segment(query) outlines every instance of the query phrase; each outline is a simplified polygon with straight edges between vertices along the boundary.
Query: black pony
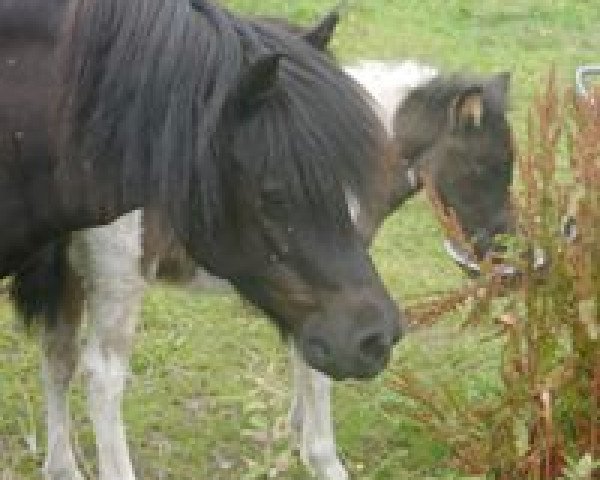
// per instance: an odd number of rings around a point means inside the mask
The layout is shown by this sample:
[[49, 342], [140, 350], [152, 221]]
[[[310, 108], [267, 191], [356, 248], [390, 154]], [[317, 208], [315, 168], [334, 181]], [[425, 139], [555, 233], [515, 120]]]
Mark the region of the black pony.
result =
[[[247, 297], [267, 311], [312, 366], [339, 378], [372, 376], [386, 365], [391, 347], [401, 334], [397, 308], [384, 290], [349, 216], [346, 203], [346, 189], [366, 195], [375, 183], [372, 173], [389, 144], [362, 91], [325, 56], [281, 28], [237, 19], [205, 2], [193, 2], [193, 10], [184, 0], [119, 0], [70, 2], [29, 0], [21, 5], [0, 4], [0, 26], [5, 25], [0, 55], [8, 67], [0, 75], [0, 131], [3, 137], [0, 152], [1, 205], [0, 274], [15, 274], [13, 294], [26, 316], [45, 315], [50, 321], [44, 329], [44, 375], [48, 397], [49, 452], [45, 471], [50, 478], [81, 479], [70, 447], [67, 391], [78, 361], [77, 325], [83, 309], [81, 283], [71, 268], [92, 252], [83, 250], [66, 262], [70, 231], [107, 222], [132, 209], [148, 205], [158, 210], [196, 260], [232, 282]], [[82, 361], [88, 380], [90, 409], [98, 444], [100, 479], [133, 479], [118, 402], [123, 387], [136, 309], [102, 302], [100, 298], [88, 295], [86, 304], [90, 320], [90, 335]], [[89, 263], [90, 270], [103, 286], [119, 279], [119, 292], [126, 297], [139, 289], [128, 262]], [[140, 244], [123, 233], [121, 222], [117, 235], [102, 236], [92, 248], [135, 253]], [[136, 216], [134, 212], [121, 221], [126, 223]], [[54, 238], [62, 239], [43, 249]]]
[[[383, 218], [386, 215], [397, 206], [400, 201], [418, 190], [421, 186], [420, 175], [425, 175], [430, 176], [436, 188], [444, 194], [446, 186], [451, 186], [456, 178], [455, 174], [463, 169], [472, 168], [464, 175], [469, 178], [467, 184], [477, 192], [477, 195], [465, 196], [464, 200], [460, 195], [443, 195], [443, 200], [457, 211], [462, 219], [469, 220], [469, 211], [465, 209], [462, 210], [458, 208], [463, 200], [468, 207], [470, 204], [476, 206], [479, 199], [478, 194], [485, 193], [485, 189], [478, 188], [477, 176], [470, 175], [480, 169], [484, 175], [488, 172], [490, 167], [493, 169], [496, 164], [500, 165], [506, 163], [506, 167], [510, 168], [511, 157], [509, 153], [509, 146], [505, 140], [508, 132], [503, 121], [492, 125], [488, 122], [491, 113], [492, 117], [498, 113], [503, 117], [504, 113], [503, 106], [501, 101], [504, 96], [506, 89], [501, 85], [502, 81], [494, 79], [492, 82], [473, 80], [463, 81], [465, 80], [454, 81], [445, 79], [438, 84], [434, 81], [421, 95], [422, 100], [413, 104], [410, 109], [407, 109], [400, 114], [396, 124], [401, 126], [402, 118], [409, 118], [413, 116], [407, 123], [413, 126], [412, 131], [405, 128], [397, 128], [396, 135], [398, 142], [398, 153], [391, 150], [384, 152], [383, 148], [376, 148], [377, 155], [370, 156], [359, 150], [353, 155], [363, 155], [365, 164], [357, 165], [352, 162], [355, 157], [351, 157], [349, 164], [341, 165], [333, 163], [336, 170], [332, 175], [335, 179], [334, 183], [338, 183], [343, 186], [344, 193], [351, 192], [353, 197], [357, 200], [360, 208], [357, 211], [356, 220], [358, 221], [361, 232], [367, 240], [373, 235], [374, 230]], [[160, 171], [156, 176], [152, 155], [145, 156], [146, 153], [153, 153], [160, 152], [160, 148], [165, 148], [165, 158], [174, 160], [170, 150], [176, 147], [160, 139], [160, 135], [156, 134], [160, 129], [152, 127], [154, 120], [152, 115], [147, 115], [148, 125], [137, 125], [135, 121], [135, 114], [134, 117], [129, 119], [125, 118], [117, 119], [119, 125], [124, 124], [128, 129], [131, 124], [134, 128], [140, 128], [140, 131], [145, 132], [142, 138], [151, 144], [144, 147], [142, 142], [138, 144], [130, 144], [126, 142], [119, 147], [116, 141], [114, 146], [118, 149], [114, 155], [119, 160], [119, 155], [123, 155], [123, 158], [133, 160], [133, 165], [130, 163], [124, 163], [128, 170], [124, 170], [125, 173], [130, 172], [130, 177], [124, 176], [124, 180], [133, 179], [133, 183], [126, 184], [127, 188], [121, 187], [123, 191], [122, 196], [125, 199], [127, 195], [139, 196], [145, 200], [141, 204], [148, 205], [154, 205], [158, 204], [158, 209], [164, 212], [165, 208], [172, 213], [173, 222], [178, 231], [181, 238], [189, 240], [189, 234], [188, 223], [194, 222], [186, 222], [186, 217], [181, 215], [190, 207], [192, 209], [199, 204], [211, 206], [210, 202], [203, 204], [202, 202], [192, 201], [198, 199], [185, 192], [176, 192], [173, 194], [169, 180], [169, 171], [164, 175]], [[246, 81], [240, 81], [241, 91], [245, 91], [249, 93], [252, 101], [248, 102], [244, 95], [241, 99], [239, 94], [233, 95], [234, 103], [230, 103], [229, 94], [224, 94], [223, 106], [220, 111], [224, 113], [230, 112], [230, 117], [223, 116], [224, 119], [233, 118], [233, 124], [238, 118], [233, 113], [241, 111], [244, 115], [242, 124], [247, 128], [245, 124], [245, 116], [250, 109], [249, 117], [253, 116], [254, 108], [259, 109], [265, 106], [271, 101], [278, 99], [282, 92], [277, 90], [281, 89], [281, 79], [278, 78], [280, 85], [275, 85], [269, 79], [273, 79], [274, 74], [272, 72], [267, 75], [263, 73], [279, 69], [284, 70], [286, 62], [290, 62], [289, 58], [282, 63], [281, 67], [277, 64], [282, 61], [279, 55], [282, 51], [283, 38], [287, 38], [286, 32], [279, 31], [284, 29], [293, 30], [286, 22], [278, 22], [278, 29], [270, 25], [265, 25], [255, 19], [248, 22], [241, 22], [235, 21], [229, 16], [219, 11], [211, 10], [211, 12], [226, 23], [229, 22], [234, 25], [236, 32], [243, 41], [244, 45], [243, 51], [266, 51], [267, 53], [257, 53], [258, 58], [265, 60], [264, 65], [266, 68], [257, 69], [257, 72], [264, 72], [258, 75], [250, 75], [253, 84], [260, 87], [258, 90], [261, 93], [255, 96], [251, 93], [256, 89], [249, 89], [243, 87], [249, 83]], [[89, 164], [83, 166], [87, 169], [93, 165], [92, 160], [97, 159], [98, 165], [102, 165], [102, 159], [94, 155], [94, 150], [103, 150], [102, 146], [103, 142], [110, 143], [112, 149], [113, 137], [117, 139], [121, 129], [114, 125], [108, 128], [103, 127], [104, 123], [103, 116], [110, 118], [113, 112], [103, 113], [102, 111], [99, 117], [92, 107], [88, 108], [96, 118], [88, 118], [89, 115], [83, 113], [83, 117], [88, 119], [93, 127], [97, 121], [100, 128], [95, 131], [101, 131], [101, 135], [90, 140], [89, 136], [84, 129], [73, 129], [59, 130], [59, 132], [67, 132], [67, 136], [61, 136], [61, 151], [72, 154], [60, 158], [79, 158], [79, 156], [89, 161]], [[319, 471], [319, 475], [325, 478], [343, 478], [344, 475], [343, 468], [336, 458], [328, 419], [325, 414], [318, 417], [321, 421], [313, 427], [320, 429], [312, 435], [307, 435], [304, 431], [302, 436], [309, 439], [309, 445], [303, 445], [303, 455], [310, 460], [320, 460], [315, 463], [314, 461], [307, 462], [313, 465], [320, 465]], [[97, 325], [98, 329], [106, 328], [111, 325], [111, 321], [107, 321], [106, 318], [114, 318], [114, 327], [109, 331], [103, 332], [104, 337], [110, 337], [121, 333], [123, 335], [116, 344], [126, 344], [129, 340], [129, 335], [128, 326], [132, 324], [128, 319], [131, 314], [126, 308], [110, 313], [118, 316], [112, 317], [106, 315], [107, 311], [98, 306], [101, 302], [96, 298], [92, 296], [88, 303], [92, 304], [92, 312], [94, 312], [91, 318], [104, 318], [103, 325]], [[47, 354], [47, 361], [51, 363], [56, 363], [60, 370], [64, 365], [65, 361], [69, 360], [69, 355], [65, 355], [65, 352], [71, 351], [73, 338], [68, 336], [74, 333], [65, 326], [65, 318], [56, 318], [64, 328], [56, 328], [49, 334], [50, 340], [46, 342]], [[134, 248], [132, 252], [127, 252], [128, 238], [122, 234], [129, 219], [125, 219], [116, 223], [116, 236], [104, 235], [100, 233], [91, 233], [91, 238], [95, 237], [98, 248], [102, 247], [104, 249], [115, 258], [119, 259], [134, 258], [138, 258], [138, 253]], [[244, 142], [248, 144], [238, 149], [233, 148], [233, 155], [230, 146], [235, 143], [228, 143], [227, 139], [231, 139], [234, 135], [231, 132], [231, 128], [226, 122], [220, 123], [222, 120], [220, 118], [214, 126], [214, 141], [210, 143], [209, 150], [215, 158], [221, 155], [225, 155], [226, 160], [231, 155], [235, 161], [236, 154], [249, 154], [245, 151], [240, 151], [245, 147], [252, 144], [250, 142]], [[264, 202], [265, 207], [274, 208], [274, 213], [281, 212], [281, 208], [289, 201], [285, 199], [285, 192], [281, 192], [282, 188], [278, 188], [272, 189], [269, 185], [272, 183], [269, 176], [266, 178], [270, 181], [264, 183], [270, 188], [256, 188], [256, 191], [260, 191], [259, 195], [261, 203], [266, 199], [271, 199], [267, 202]], [[323, 401], [324, 389], [313, 387], [323, 381], [322, 377], [318, 377], [317, 373], [309, 369], [303, 364], [296, 363], [296, 366], [303, 372], [300, 376], [304, 378], [305, 381], [300, 380], [300, 384], [306, 383], [306, 392], [313, 392], [309, 395], [319, 395]], [[101, 472], [105, 472], [106, 478], [131, 478], [125, 472], [130, 472], [126, 465], [111, 465], [110, 458], [115, 464], [115, 456], [100, 455], [101, 463], [103, 458], [109, 465], [101, 465]], [[233, 194], [242, 196], [243, 190], [240, 186], [246, 187], [245, 178], [239, 180], [231, 176], [231, 170], [224, 170], [224, 176], [218, 168], [216, 176], [218, 185], [220, 179], [226, 179], [226, 186], [233, 187]], [[91, 381], [93, 390], [98, 398], [94, 401], [97, 409], [101, 413], [96, 412], [97, 417], [93, 417], [101, 423], [108, 418], [112, 418], [111, 415], [102, 415], [102, 412], [110, 409], [109, 404], [115, 400], [111, 397], [110, 401], [102, 402], [102, 396], [97, 395], [99, 391], [103, 391], [107, 390], [100, 387], [93, 389], [94, 379], [94, 374]], [[276, 247], [279, 240], [281, 248], [274, 248], [269, 256], [269, 260], [277, 262], [289, 252], [289, 247], [286, 241], [282, 241], [277, 235], [273, 235], [265, 240], [272, 241]], [[61, 106], [67, 110], [71, 115], [76, 114], [71, 118], [76, 118], [88, 109], [84, 100], [83, 105], [77, 106], [77, 102], [73, 102], [73, 98], [68, 95], [62, 98]], [[377, 335], [371, 335], [362, 345], [367, 353], [379, 356], [382, 349], [380, 339]], [[375, 310], [365, 304], [370, 302], [369, 295], [365, 296], [359, 295], [357, 299], [366, 308], [362, 308], [359, 316], [367, 322], [377, 315], [377, 307]], [[367, 126], [366, 131], [371, 132], [360, 139], [378, 147], [384, 143], [380, 143], [378, 135], [374, 136], [371, 134], [377, 131], [377, 125], [369, 123], [374, 120], [367, 115]], [[108, 279], [123, 278], [127, 279], [131, 272], [130, 270], [123, 270], [123, 266], [119, 264], [118, 268], [119, 276], [113, 271], [100, 268], [101, 271], [100, 278]], [[132, 299], [127, 297], [133, 292], [140, 289], [131, 284], [129, 286], [125, 285], [113, 286], [123, 299], [125, 305], [132, 303]], [[294, 411], [296, 419], [303, 417], [302, 410], [306, 415], [308, 397], [306, 393], [299, 393], [298, 402]], [[148, 173], [148, 181], [154, 189], [149, 194], [136, 181], [138, 169]], [[323, 353], [327, 353], [328, 345], [324, 345], [317, 341], [312, 343], [312, 354], [319, 360], [323, 360]], [[298, 89], [298, 94], [303, 96], [310, 95], [308, 86], [311, 82], [311, 78], [307, 78], [307, 74], [303, 72], [297, 76], [300, 84], [304, 83], [306, 87], [302, 92]], [[114, 42], [106, 40], [104, 47], [98, 47], [100, 52], [98, 55], [108, 62], [107, 64], [113, 64], [107, 60], [111, 57], [106, 53], [111, 51], [111, 44]], [[188, 249], [190, 244], [210, 246], [209, 253], [214, 251], [214, 243], [221, 242], [222, 237], [215, 238], [215, 242], [211, 242], [211, 238], [206, 241], [201, 234], [200, 237], [203, 243], [192, 242], [188, 241]], [[354, 132], [365, 133], [360, 124], [365, 120], [364, 113], [359, 116], [350, 119], [352, 122], [360, 122], [352, 128], [348, 128], [348, 132]], [[209, 182], [208, 188], [204, 187], [198, 191], [204, 195], [201, 199], [213, 199], [219, 195], [210, 194], [214, 189]], [[233, 212], [236, 219], [232, 224], [236, 225], [246, 225], [241, 223], [237, 223], [237, 218], [243, 219], [248, 212], [242, 211], [234, 207], [227, 211]], [[496, 135], [496, 141], [487, 143], [484, 145], [478, 145], [478, 137], [486, 137], [488, 130], [492, 135]], [[118, 432], [108, 437], [118, 439], [114, 441], [114, 445], [124, 445], [124, 441], [118, 441], [122, 436], [122, 428], [115, 427], [111, 432]], [[332, 323], [321, 332], [323, 338], [333, 338], [337, 333], [332, 327]], [[506, 191], [507, 187], [506, 176], [501, 177], [496, 177], [498, 188]], [[94, 348], [95, 343], [92, 341], [87, 351], [92, 353], [85, 357], [90, 357], [96, 360], [103, 355], [96, 355]], [[437, 169], [445, 164], [449, 168], [453, 165], [457, 165], [464, 161], [462, 167], [445, 173], [442, 168]], [[137, 54], [131, 53], [119, 60], [127, 63], [132, 62], [137, 58]], [[412, 141], [420, 136], [422, 137], [420, 149], [411, 150]], [[102, 83], [107, 79], [103, 78], [99, 81], [87, 79], [94, 87], [100, 91]], [[137, 94], [134, 89], [122, 94], [122, 98], [127, 99], [131, 98], [135, 99]], [[93, 373], [94, 369], [98, 368], [106, 373], [102, 368], [94, 363], [89, 361], [85, 363], [89, 371]], [[494, 209], [503, 209], [504, 203], [501, 202], [496, 204], [489, 204], [490, 209], [487, 210], [492, 213]], [[206, 213], [201, 209], [199, 217], [211, 219], [214, 210], [210, 210]], [[102, 214], [108, 217], [114, 215], [109, 206], [103, 206]], [[141, 85], [152, 87], [153, 84], [147, 80], [143, 72]], [[175, 183], [186, 176], [176, 169], [173, 173], [177, 179]], [[171, 119], [173, 122], [171, 126], [175, 127], [175, 131], [181, 130], [181, 124], [175, 119]], [[357, 105], [352, 105], [341, 106], [344, 111], [348, 113], [353, 110]], [[111, 81], [104, 86], [104, 94], [111, 94]], [[151, 167], [147, 172], [143, 163], [141, 167], [137, 164], [141, 160], [147, 161]], [[54, 358], [52, 352], [62, 351], [63, 360]], [[140, 112], [144, 112], [144, 102], [140, 99], [136, 108], [139, 108]], [[487, 229], [488, 218], [480, 218], [481, 225]], [[56, 451], [70, 451], [70, 449], [58, 444]], [[225, 269], [214, 268], [217, 273], [221, 273], [226, 275], [229, 270]], [[236, 249], [226, 244], [221, 251], [231, 251]], [[284, 281], [295, 281], [294, 277], [289, 275], [290, 272], [286, 272], [282, 269], [286, 273], [287, 277]], [[311, 385], [311, 381], [307, 380], [311, 375], [321, 379], [316, 381]], [[270, 225], [265, 221], [265, 225], [264, 230], [271, 235]], [[194, 183], [189, 186], [190, 193], [196, 186], [199, 182], [194, 179]], [[184, 164], [183, 169], [189, 169], [192, 173], [195, 167]], [[209, 220], [207, 226], [212, 228], [206, 228], [206, 231], [213, 231], [214, 227]], [[296, 287], [293, 291], [296, 295], [305, 293]], [[120, 103], [116, 101], [114, 112], [119, 112]], [[362, 102], [350, 96], [350, 100], [356, 104], [360, 104]], [[243, 287], [246, 283], [243, 278], [238, 281], [238, 285]], [[115, 77], [114, 83], [123, 86], [123, 82]], [[311, 36], [305, 36], [300, 29], [296, 31], [310, 41]], [[98, 101], [95, 94], [89, 103], [94, 104]], [[125, 156], [123, 152], [128, 152], [126, 145], [134, 151]], [[110, 251], [111, 247], [117, 247], [117, 255]], [[93, 142], [99, 139], [103, 140], [99, 144], [99, 146], [95, 146]], [[245, 292], [252, 291], [252, 285], [245, 287]], [[145, 154], [136, 157], [135, 151], [141, 151]], [[328, 38], [327, 28], [324, 35], [320, 35], [320, 38]], [[319, 181], [319, 177], [310, 177], [310, 181]], [[119, 251], [119, 244], [124, 245], [125, 251]], [[60, 258], [63, 251], [59, 249], [58, 255], [53, 258]], [[310, 310], [304, 318], [311, 318], [312, 314]], [[234, 134], [237, 135], [239, 127], [235, 125]], [[271, 214], [267, 210], [268, 220], [272, 221]], [[432, 123], [430, 115], [439, 120]], [[303, 244], [310, 247], [315, 243], [308, 242]], [[27, 299], [33, 298], [33, 294], [23, 296]], [[87, 68], [77, 69], [78, 75]], [[448, 83], [454, 83], [453, 88], [447, 88]], [[98, 270], [98, 265], [92, 263], [92, 268]], [[127, 458], [127, 455], [117, 455], [118, 458]], [[219, 132], [226, 132], [223, 136], [223, 138], [219, 137]], [[278, 304], [279, 298], [274, 298], [273, 303]], [[242, 167], [247, 166], [248, 162], [241, 162]], [[70, 332], [65, 335], [59, 336], [57, 332], [65, 334], [65, 331]], [[100, 451], [102, 453], [102, 441], [99, 441]], [[210, 264], [203, 256], [201, 260], [210, 265]], [[344, 79], [340, 87], [347, 86]], [[177, 63], [177, 59], [170, 58], [171, 62]], [[317, 188], [321, 188], [322, 182], [316, 184]], [[220, 205], [218, 203], [215, 209], [218, 213]], [[64, 272], [65, 277], [69, 277], [70, 272]], [[419, 114], [419, 108], [424, 108], [423, 113]], [[119, 411], [113, 404], [112, 411]], [[250, 255], [257, 253], [247, 249]], [[264, 157], [259, 150], [258, 158]], [[266, 167], [270, 166], [269, 162], [263, 162]], [[147, 102], [155, 101], [152, 97], [147, 100]], [[298, 357], [294, 357], [297, 362], [302, 362]], [[240, 74], [240, 78], [245, 78], [246, 74]], [[362, 219], [367, 219], [366, 223], [362, 225]], [[353, 148], [356, 144], [351, 143], [349, 147]], [[261, 125], [264, 129], [264, 125], [269, 126], [268, 122]], [[497, 152], [490, 157], [489, 152]], [[327, 62], [323, 59], [319, 59], [318, 62]], [[312, 198], [310, 190], [307, 197]], [[119, 319], [124, 320], [121, 325], [118, 321]], [[445, 88], [447, 93], [440, 94]], [[102, 28], [102, 32], [111, 31]], [[88, 72], [86, 71], [82, 78], [85, 78]], [[418, 98], [418, 91], [413, 98]], [[155, 142], [160, 147], [156, 150]], [[273, 52], [276, 54], [270, 56], [269, 52]], [[159, 66], [161, 62], [156, 61], [156, 65]], [[494, 125], [501, 127], [499, 131]], [[291, 299], [292, 303], [296, 302], [296, 299]], [[61, 316], [65, 317], [65, 312], [63, 311]], [[57, 384], [60, 384], [61, 380], [59, 377]], [[308, 412], [316, 410], [308, 408]], [[358, 92], [362, 98], [363, 92]], [[235, 275], [230, 275], [235, 281]], [[322, 406], [327, 402], [323, 402], [319, 404]], [[129, 19], [131, 24], [135, 20]], [[294, 68], [287, 74], [294, 72]], [[324, 121], [331, 118], [324, 117]], [[178, 208], [180, 204], [185, 208]], [[67, 302], [62, 301], [64, 307]], [[49, 402], [50, 409], [53, 402]], [[115, 473], [111, 476], [110, 472], [119, 472]], [[348, 98], [344, 98], [343, 101], [348, 101]], [[303, 243], [298, 241], [297, 246]], [[155, 20], [160, 16], [155, 15]], [[274, 124], [271, 128], [278, 127]], [[339, 196], [340, 189], [336, 192]], [[249, 71], [254, 70], [250, 66]], [[241, 173], [246, 172], [242, 168]], [[151, 201], [145, 201], [148, 197]], [[230, 263], [224, 263], [227, 267]], [[86, 37], [85, 33], [80, 36]], [[171, 92], [170, 87], [166, 90]], [[359, 177], [353, 176], [358, 173]], [[253, 176], [247, 177], [252, 180]], [[255, 297], [261, 298], [260, 294]], [[498, 99], [494, 97], [499, 94]], [[183, 106], [183, 110], [185, 113], [185, 106]], [[137, 301], [133, 299], [134, 305]], [[116, 302], [110, 303], [114, 306]], [[236, 187], [240, 192], [235, 191]], [[295, 229], [292, 224], [292, 231]], [[93, 52], [95, 56], [98, 52]], [[242, 55], [242, 65], [244, 56]], [[336, 121], [341, 120], [336, 117]], [[21, 137], [17, 134], [17, 139]], [[329, 191], [326, 187], [324, 191]], [[271, 195], [274, 190], [275, 195]], [[337, 218], [334, 214], [332, 218]], [[97, 254], [101, 250], [96, 250]], [[127, 262], [122, 262], [122, 264], [127, 264]], [[98, 271], [94, 272], [98, 276]], [[319, 123], [318, 128], [322, 127]], [[315, 128], [318, 126], [310, 125]], [[262, 131], [263, 139], [265, 136]], [[72, 150], [75, 145], [74, 153]], [[139, 194], [136, 189], [141, 191]], [[94, 245], [93, 240], [90, 244]], [[497, 161], [491, 161], [495, 158]], [[208, 196], [207, 194], [201, 192], [208, 192]], [[284, 330], [290, 330], [284, 327]], [[50, 378], [49, 380], [58, 380]], [[311, 424], [311, 421], [305, 423]], [[339, 137], [333, 136], [334, 139]], [[340, 166], [341, 170], [337, 171]], [[252, 186], [251, 180], [249, 185]], [[94, 78], [93, 74], [90, 78]], [[375, 141], [371, 140], [375, 137]], [[268, 168], [264, 169], [268, 172]], [[310, 326], [310, 322], [306, 323]], [[68, 367], [66, 371], [70, 371]], [[62, 391], [64, 395], [64, 387]], [[49, 455], [51, 459], [53, 455]], [[234, 178], [234, 181], [229, 180]], [[146, 34], [139, 34], [143, 36]]]
[[[163, 212], [194, 259], [233, 283], [247, 297], [270, 314], [284, 333], [290, 334], [311, 365], [336, 377], [375, 375], [387, 362], [390, 348], [399, 336], [398, 310], [385, 291], [350, 220], [346, 206], [345, 187], [364, 193], [372, 185], [371, 166], [385, 153], [387, 138], [359, 88], [323, 55], [284, 30], [241, 20], [205, 1], [109, 0], [100, 2], [79, 0], [70, 3], [57, 50], [58, 68], [53, 63], [54, 38], [32, 38], [10, 29], [1, 55], [15, 66], [2, 80], [3, 136], [1, 163], [0, 272], [4, 275], [28, 268], [26, 259], [52, 238], [83, 227], [105, 223], [134, 208], [153, 204]], [[25, 33], [40, 21], [36, 8], [24, 9], [22, 24]]]

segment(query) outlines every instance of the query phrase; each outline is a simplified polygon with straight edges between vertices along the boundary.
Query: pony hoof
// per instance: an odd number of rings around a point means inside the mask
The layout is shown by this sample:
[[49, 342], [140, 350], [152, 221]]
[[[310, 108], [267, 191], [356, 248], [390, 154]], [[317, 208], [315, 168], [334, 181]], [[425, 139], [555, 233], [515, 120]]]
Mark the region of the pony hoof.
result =
[[44, 476], [45, 480], [84, 480], [83, 475], [77, 471], [75, 471], [68, 469], [57, 469], [52, 471], [48, 470], [44, 471]]
[[319, 480], [349, 480], [349, 476], [346, 470], [340, 461], [336, 461], [336, 462], [326, 467], [321, 469], [321, 471], [316, 470], [316, 478]]
[[300, 455], [302, 462], [317, 480], [349, 480], [349, 476], [341, 461], [338, 459], [336, 455], [306, 455], [306, 449], [303, 454]]

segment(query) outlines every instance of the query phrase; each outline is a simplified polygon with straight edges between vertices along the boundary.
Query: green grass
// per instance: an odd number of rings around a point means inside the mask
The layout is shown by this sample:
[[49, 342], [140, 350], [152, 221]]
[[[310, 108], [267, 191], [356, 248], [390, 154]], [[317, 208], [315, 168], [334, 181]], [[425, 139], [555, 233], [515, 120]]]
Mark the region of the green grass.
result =
[[[351, 61], [358, 58], [397, 59], [413, 58], [438, 66], [443, 70], [491, 72], [508, 70], [513, 73], [513, 102], [520, 124], [524, 117], [528, 99], [551, 64], [556, 65], [559, 79], [572, 82], [574, 68], [583, 63], [598, 63], [600, 39], [600, 11], [595, 0], [488, 0], [484, 1], [468, 0], [348, 0], [354, 7], [343, 21], [333, 42], [333, 49], [343, 61]], [[300, 22], [311, 22], [320, 16], [324, 10], [338, 4], [337, 0], [226, 0], [225, 3], [244, 11], [285, 15]]]
[[[132, 376], [125, 400], [125, 415], [134, 463], [141, 479], [239, 479], [262, 478], [275, 465], [286, 466], [276, 478], [295, 480], [307, 478], [307, 474], [288, 450], [286, 440], [279, 432], [287, 412], [289, 392], [286, 350], [264, 317], [231, 294], [204, 293], [156, 285], [148, 292], [132, 365]], [[334, 51], [346, 62], [357, 58], [420, 59], [445, 69], [488, 72], [506, 70], [513, 72], [512, 115], [520, 134], [534, 87], [545, 75], [550, 64], [555, 64], [562, 81], [571, 81], [575, 65], [600, 61], [600, 11], [595, 0], [512, 0], [472, 0], [358, 0], [334, 39]], [[413, 333], [398, 347], [390, 370], [372, 382], [339, 384], [335, 389], [335, 414], [340, 451], [356, 480], [462, 479], [445, 466], [448, 454], [443, 445], [426, 436], [403, 412], [409, 402], [386, 387], [386, 380], [407, 368], [426, 384], [453, 383], [474, 398], [492, 393], [497, 383], [495, 369], [499, 360], [494, 346], [480, 341], [485, 332], [459, 330], [451, 319], [433, 328]], [[43, 411], [36, 344], [20, 331], [8, 306], [0, 303], [0, 479], [38, 479], [44, 447]], [[425, 201], [418, 197], [385, 223], [373, 247], [373, 256], [395, 299], [404, 303], [458, 286], [465, 279], [442, 253], [440, 232]], [[316, 0], [230, 0], [225, 2], [240, 11], [283, 15], [302, 22], [312, 21], [335, 2]], [[79, 382], [73, 392], [73, 406], [79, 446], [92, 463], [94, 456], [92, 431], [85, 416], [84, 401]]]

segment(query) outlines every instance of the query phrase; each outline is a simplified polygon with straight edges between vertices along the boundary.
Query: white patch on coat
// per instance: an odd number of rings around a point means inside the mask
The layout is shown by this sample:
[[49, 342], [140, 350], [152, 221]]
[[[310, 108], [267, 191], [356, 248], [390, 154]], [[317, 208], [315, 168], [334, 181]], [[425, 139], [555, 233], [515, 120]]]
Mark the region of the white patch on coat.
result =
[[426, 83], [438, 75], [438, 71], [433, 67], [420, 64], [414, 61], [407, 61], [399, 63], [389, 63], [370, 60], [361, 62], [356, 65], [348, 66], [344, 68], [347, 73], [367, 90], [376, 102], [378, 107], [377, 112], [389, 135], [393, 135], [393, 121], [396, 110], [412, 90]]
[[[356, 65], [343, 67], [345, 71], [369, 93], [373, 101], [372, 106], [390, 137], [394, 136], [393, 127], [395, 112], [411, 91], [434, 78], [438, 73], [435, 68], [412, 61], [407, 61], [399, 63], [386, 63], [379, 61], [363, 61]], [[353, 223], [357, 224], [361, 214], [361, 203], [357, 195], [349, 189], [345, 190], [348, 208]], [[412, 188], [418, 188], [418, 178], [414, 169], [408, 169], [407, 174], [407, 179]]]

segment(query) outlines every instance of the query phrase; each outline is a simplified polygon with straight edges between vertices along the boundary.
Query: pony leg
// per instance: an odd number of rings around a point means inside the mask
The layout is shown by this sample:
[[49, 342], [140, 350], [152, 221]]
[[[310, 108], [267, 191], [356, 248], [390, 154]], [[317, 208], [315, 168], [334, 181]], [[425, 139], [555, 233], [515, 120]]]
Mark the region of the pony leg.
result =
[[50, 480], [83, 480], [74, 456], [70, 436], [70, 418], [68, 402], [69, 385], [79, 362], [79, 340], [78, 336], [81, 319], [83, 299], [82, 293], [78, 297], [71, 288], [69, 302], [64, 302], [54, 325], [45, 327], [41, 337], [42, 357], [42, 373], [47, 405], [47, 454], [44, 467], [44, 477]]
[[330, 378], [308, 366], [295, 347], [290, 346], [293, 367], [294, 383], [294, 396], [290, 418], [292, 427], [299, 442], [300, 453], [302, 461], [313, 474], [320, 480], [348, 480], [348, 474], [337, 456], [330, 406], [330, 398], [331, 382]]
[[289, 351], [292, 370], [292, 396], [289, 414], [290, 434], [290, 442], [294, 450], [300, 453], [302, 445], [302, 435], [305, 417], [306, 387], [304, 361], [300, 359], [292, 340], [289, 345]]
[[127, 376], [129, 359], [144, 287], [144, 282], [140, 272], [141, 238], [140, 212], [134, 212], [119, 219], [109, 226], [94, 229], [83, 233], [80, 246], [85, 254], [85, 272], [89, 330], [88, 340], [83, 356], [87, 385], [89, 410], [96, 436], [100, 480], [134, 480], [135, 476], [129, 455], [121, 411], [121, 402]]

